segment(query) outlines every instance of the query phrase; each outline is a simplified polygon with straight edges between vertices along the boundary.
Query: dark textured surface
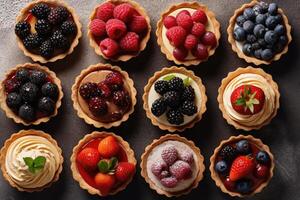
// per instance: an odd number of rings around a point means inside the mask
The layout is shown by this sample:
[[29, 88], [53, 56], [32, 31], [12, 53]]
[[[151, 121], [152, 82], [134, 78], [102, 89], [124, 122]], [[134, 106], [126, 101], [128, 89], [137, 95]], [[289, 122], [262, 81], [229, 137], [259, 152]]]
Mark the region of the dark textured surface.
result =
[[[275, 175], [266, 189], [261, 193], [250, 199], [279, 200], [298, 200], [300, 196], [300, 136], [299, 109], [300, 85], [300, 64], [299, 51], [300, 41], [299, 37], [300, 31], [300, 0], [295, 0], [277, 1], [287, 15], [293, 28], [292, 32], [293, 38], [289, 51], [281, 60], [263, 68], [269, 73], [273, 75], [274, 80], [279, 84], [281, 95], [281, 106], [277, 117], [267, 126], [258, 131], [249, 132], [262, 139], [264, 143], [269, 145], [276, 158]], [[54, 199], [64, 200], [99, 199], [99, 197], [90, 195], [79, 187], [78, 183], [74, 181], [71, 175], [69, 159], [74, 145], [86, 134], [97, 129], [84, 123], [76, 114], [73, 108], [71, 98], [71, 87], [75, 78], [81, 70], [92, 64], [104, 61], [90, 48], [86, 34], [86, 27], [88, 20], [88, 16], [93, 7], [97, 5], [97, 0], [70, 0], [69, 3], [74, 6], [80, 16], [83, 27], [83, 37], [73, 54], [61, 61], [46, 64], [55, 72], [62, 81], [65, 96], [58, 115], [48, 123], [35, 127], [30, 128], [40, 129], [52, 134], [62, 148], [65, 160], [64, 169], [59, 181], [50, 188], [42, 192], [30, 194], [18, 192], [0, 177], [0, 200], [15, 200]], [[249, 65], [243, 60], [239, 59], [228, 44], [226, 30], [230, 16], [245, 1], [231, 0], [204, 0], [200, 2], [206, 4], [216, 15], [221, 24], [222, 35], [220, 45], [215, 54], [205, 63], [191, 69], [202, 78], [207, 90], [208, 101], [207, 105], [208, 109], [203, 118], [194, 128], [180, 134], [193, 140], [201, 150], [205, 158], [206, 169], [204, 178], [197, 188], [187, 195], [178, 199], [233, 199], [220, 191], [210, 177], [209, 169], [209, 159], [214, 149], [222, 140], [239, 133], [248, 134], [242, 131], [238, 131], [228, 125], [221, 115], [216, 98], [221, 79], [238, 67]], [[148, 12], [153, 28], [151, 38], [145, 51], [138, 57], [126, 63], [116, 63], [129, 73], [135, 83], [138, 93], [138, 101], [134, 113], [127, 122], [118, 127], [110, 130], [120, 135], [130, 143], [135, 152], [139, 162], [145, 147], [154, 139], [168, 132], [159, 129], [151, 124], [142, 107], [142, 100], [143, 88], [153, 73], [164, 67], [175, 65], [171, 62], [168, 62], [158, 47], [154, 31], [160, 13], [175, 1], [169, 0], [138, 0]], [[1, 79], [5, 71], [18, 64], [32, 61], [23, 55], [16, 45], [12, 22], [10, 27], [1, 28], [0, 37], [0, 55]], [[150, 189], [148, 185], [140, 175], [140, 168], [138, 167], [134, 179], [127, 189], [114, 196], [106, 199], [167, 199], [166, 197], [160, 196]], [[1, 112], [0, 117], [0, 144], [2, 145], [11, 134], [25, 128], [24, 126], [15, 124]], [[1, 13], [6, 12], [0, 7]]]

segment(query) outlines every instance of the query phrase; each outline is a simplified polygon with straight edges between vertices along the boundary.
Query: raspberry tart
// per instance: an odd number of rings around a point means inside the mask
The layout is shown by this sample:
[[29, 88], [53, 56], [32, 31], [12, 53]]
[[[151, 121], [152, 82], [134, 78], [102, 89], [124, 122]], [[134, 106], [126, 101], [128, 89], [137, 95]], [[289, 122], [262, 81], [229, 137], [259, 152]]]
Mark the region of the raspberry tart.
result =
[[167, 130], [171, 132], [178, 131], [182, 132], [187, 128], [192, 128], [196, 122], [200, 121], [204, 112], [206, 111], [206, 104], [207, 98], [205, 92], [205, 88], [200, 78], [196, 76], [193, 72], [182, 67], [176, 67], [174, 66], [169, 68], [165, 68], [160, 71], [155, 73], [153, 77], [150, 78], [147, 85], [145, 86], [143, 98], [144, 104], [143, 106], [146, 112], [146, 114], [153, 124], [157, 126], [163, 130]]
[[102, 196], [113, 195], [125, 189], [132, 179], [135, 173], [136, 161], [133, 150], [130, 148], [129, 144], [120, 137], [112, 133], [95, 131], [85, 136], [73, 149], [73, 153], [71, 157], [71, 169], [73, 174], [73, 178], [78, 181], [81, 188], [86, 190], [91, 194], [95, 195], [96, 194]]
[[176, 64], [188, 66], [193, 65], [198, 65], [202, 62], [206, 61], [208, 57], [213, 55], [219, 43], [220, 33], [220, 25], [213, 12], [208, 9], [205, 5], [195, 2], [186, 2], [178, 4], [172, 5], [169, 9], [162, 14], [160, 19], [157, 24], [157, 31], [156, 29], [157, 40], [162, 52], [166, 55], [167, 59], [175, 62]]
[[202, 156], [199, 148], [192, 142], [183, 137], [176, 135], [167, 134], [158, 139], [154, 140], [151, 144], [146, 147], [141, 159], [141, 174], [149, 185], [151, 189], [155, 190], [158, 194], [165, 195], [168, 197], [179, 196], [187, 194], [193, 189], [196, 188], [203, 177], [203, 173], [205, 169], [203, 156]]
[[86, 123], [91, 124], [98, 128], [102, 127], [107, 128], [118, 126], [129, 118], [129, 115], [133, 113], [136, 102], [136, 89], [134, 88], [134, 84], [127, 72], [121, 70], [119, 67], [100, 63], [98, 64], [89, 66], [88, 68], [82, 71], [80, 75], [76, 79], [74, 84], [72, 87], [72, 97], [74, 109], [76, 110], [79, 117], [84, 119]]
[[23, 51], [26, 56], [30, 57], [33, 61], [42, 63], [53, 62], [63, 58], [72, 53], [74, 49], [79, 43], [79, 39], [82, 35], [81, 28], [82, 26], [74, 9], [62, 1], [52, 0], [38, 0], [28, 4], [25, 8], [24, 7], [21, 11], [16, 20], [15, 31], [19, 48]]
[[246, 136], [240, 135], [231, 137], [227, 140], [223, 141], [215, 150], [210, 159], [210, 170], [212, 179], [213, 179], [218, 187], [220, 187], [223, 192], [233, 196], [243, 197], [246, 196], [250, 196], [260, 192], [267, 186], [273, 175], [274, 165], [274, 158], [268, 146], [262, 143], [262, 141], [251, 136]]
[[0, 162], [3, 175], [5, 180], [13, 187], [20, 191], [31, 192], [40, 191], [50, 186], [59, 179], [59, 176], [62, 170], [63, 157], [62, 156], [62, 151], [55, 140], [48, 134], [42, 131], [30, 129], [32, 130], [22, 130], [17, 133], [11, 135], [11, 137], [5, 141], [4, 145], [1, 150]]
[[260, 69], [249, 67], [245, 68], [238, 68], [236, 71], [229, 73], [227, 77], [223, 79], [220, 88], [218, 97], [219, 107], [228, 123], [232, 125], [237, 129], [242, 129], [248, 131], [255, 129], [259, 129], [263, 126], [267, 125], [276, 116], [279, 105], [279, 101], [280, 95], [277, 84], [273, 81], [272, 76]]
[[249, 3], [245, 4], [240, 8], [235, 11], [229, 22], [229, 26], [227, 30], [228, 34], [228, 38], [233, 50], [237, 53], [239, 57], [250, 63], [254, 63], [255, 65], [259, 65], [263, 64], [268, 65], [273, 61], [279, 60], [283, 54], [287, 53], [288, 49], [288, 46], [292, 39], [291, 34], [291, 27], [286, 16], [281, 8], [280, 9], [276, 3], [271, 3], [269, 4], [262, 1], [258, 1], [254, 0]]
[[1, 107], [5, 112], [7, 117], [13, 119], [17, 123], [21, 123], [26, 126], [31, 125], [37, 125], [43, 122], [49, 121], [51, 117], [57, 116], [58, 109], [61, 105], [61, 99], [63, 98], [63, 94], [61, 85], [61, 81], [57, 78], [55, 73], [51, 71], [46, 67], [36, 64], [26, 63], [18, 65], [9, 71], [0, 85], [0, 103]]
[[107, 0], [95, 8], [90, 16], [90, 21], [88, 27], [88, 36], [90, 40], [90, 46], [94, 48], [96, 53], [106, 59], [109, 59], [115, 61], [127, 61], [132, 58], [138, 56], [139, 53], [145, 49], [150, 36], [151, 29], [150, 20], [144, 8], [134, 1], [130, 0]]

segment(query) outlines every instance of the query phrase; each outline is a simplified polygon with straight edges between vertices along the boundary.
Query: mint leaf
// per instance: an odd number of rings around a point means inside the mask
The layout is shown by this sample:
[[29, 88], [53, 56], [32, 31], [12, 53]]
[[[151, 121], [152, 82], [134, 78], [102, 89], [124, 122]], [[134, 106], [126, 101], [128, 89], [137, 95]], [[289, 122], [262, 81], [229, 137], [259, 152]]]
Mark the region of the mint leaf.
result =
[[98, 165], [98, 168], [101, 173], [107, 173], [109, 171], [109, 167], [107, 162], [104, 160], [100, 160], [102, 161], [99, 161], [97, 165]]
[[236, 100], [235, 104], [239, 106], [243, 106], [247, 103], [246, 102], [244, 98], [240, 98]]
[[118, 159], [116, 157], [112, 157], [110, 160], [109, 164], [109, 168], [108, 166], [109, 170], [113, 170], [116, 166], [118, 162]]
[[169, 81], [176, 77], [175, 75], [171, 74], [166, 76], [163, 78], [163, 80], [168, 81]]
[[183, 82], [185, 87], [188, 87], [191, 83], [191, 79], [188, 77], [184, 79]]
[[34, 160], [30, 157], [24, 157], [23, 159], [25, 163], [28, 167], [28, 169], [31, 173], [35, 173], [34, 164]]
[[33, 162], [34, 166], [32, 166], [36, 169], [43, 169], [46, 162], [46, 158], [42, 156], [39, 156], [35, 158]]

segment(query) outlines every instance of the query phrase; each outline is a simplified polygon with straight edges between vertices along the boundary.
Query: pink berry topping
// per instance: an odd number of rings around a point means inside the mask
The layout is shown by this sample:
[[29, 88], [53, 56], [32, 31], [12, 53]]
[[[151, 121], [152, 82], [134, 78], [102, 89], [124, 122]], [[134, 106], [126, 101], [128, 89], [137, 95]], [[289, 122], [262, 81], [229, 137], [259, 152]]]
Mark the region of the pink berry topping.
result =
[[191, 16], [190, 12], [186, 10], [182, 10], [176, 15], [176, 19], [179, 15], [184, 14]]
[[181, 160], [186, 162], [190, 164], [190, 165], [194, 163], [194, 158], [192, 153], [187, 151], [181, 151], [179, 156]]
[[118, 46], [117, 42], [110, 38], [107, 38], [105, 39], [100, 42], [100, 48], [102, 52], [105, 56], [111, 58], [109, 57], [113, 57], [118, 54], [119, 50], [119, 44]]
[[214, 33], [213, 33], [209, 31], [208, 31], [203, 35], [202, 39], [202, 43], [205, 45], [211, 46], [213, 47], [217, 45], [217, 41]]
[[192, 18], [194, 22], [199, 22], [205, 25], [207, 22], [207, 17], [204, 11], [200, 9], [199, 9], [192, 14]]
[[203, 24], [199, 23], [194, 23], [193, 27], [192, 28], [191, 33], [195, 36], [199, 38], [203, 36], [205, 34], [206, 30], [205, 26]]
[[185, 40], [184, 47], [189, 50], [191, 50], [195, 48], [198, 42], [198, 41], [197, 37], [191, 34], [189, 34], [186, 38]]
[[176, 26], [177, 26], [176, 18], [172, 16], [168, 16], [164, 18], [163, 22], [164, 26], [168, 29], [173, 27]]
[[137, 33], [132, 32], [128, 32], [125, 36], [121, 38], [120, 43], [119, 41], [121, 49], [127, 52], [134, 52], [138, 51], [140, 46], [139, 43], [139, 35], [135, 34]]
[[174, 48], [173, 52], [173, 56], [176, 57], [174, 58], [180, 61], [184, 61], [188, 54], [188, 53], [187, 49], [186, 49], [182, 47], [180, 47], [176, 48], [178, 47]]
[[177, 160], [173, 165], [171, 165], [169, 169], [172, 176], [174, 176], [176, 179], [181, 180], [188, 179], [192, 175], [192, 171], [190, 165], [186, 162], [181, 160]]
[[107, 2], [102, 4], [98, 7], [96, 15], [98, 19], [103, 20], [105, 22], [110, 19], [113, 18], [113, 11], [115, 7], [115, 5], [113, 3]]
[[168, 146], [163, 149], [161, 155], [162, 159], [166, 162], [166, 164], [170, 166], [171, 165], [178, 159], [178, 152], [174, 145], [170, 146]]
[[195, 48], [192, 52], [194, 56], [202, 60], [204, 60], [208, 58], [208, 51], [206, 46], [200, 43], [199, 43], [196, 48], [196, 50]]
[[264, 178], [268, 176], [269, 174], [269, 167], [268, 167], [264, 165], [258, 164], [256, 167], [255, 176], [259, 178]]
[[146, 19], [142, 16], [140, 16], [136, 15], [138, 16], [133, 16], [133, 17], [129, 25], [129, 30], [133, 32], [138, 33], [138, 34], [143, 33], [148, 29], [148, 25]]
[[160, 160], [159, 160], [155, 162], [151, 165], [151, 171], [156, 177], [160, 177], [160, 176], [163, 171], [167, 171], [168, 167], [166, 163], [164, 161]]
[[173, 188], [177, 185], [178, 181], [175, 177], [169, 177], [161, 179], [161, 181], [162, 185], [168, 188]]
[[95, 19], [91, 21], [89, 28], [93, 35], [99, 37], [101, 37], [106, 35], [106, 24], [103, 20], [97, 19]]
[[190, 31], [193, 26], [193, 21], [190, 15], [188, 15], [182, 12], [183, 13], [178, 14], [176, 18], [176, 23], [177, 21], [178, 26], [180, 26], [186, 30], [186, 31]]
[[111, 19], [107, 21], [106, 26], [106, 31], [108, 35], [111, 39], [115, 39], [116, 40], [120, 38], [126, 34], [127, 29], [125, 23], [123, 21], [116, 19]]
[[178, 47], [184, 44], [185, 39], [187, 34], [185, 29], [180, 26], [175, 26], [167, 30], [166, 35], [168, 39], [173, 46]]
[[132, 17], [134, 12], [134, 8], [128, 3], [123, 3], [115, 7], [113, 14], [114, 18], [118, 19], [126, 23], [130, 21]]

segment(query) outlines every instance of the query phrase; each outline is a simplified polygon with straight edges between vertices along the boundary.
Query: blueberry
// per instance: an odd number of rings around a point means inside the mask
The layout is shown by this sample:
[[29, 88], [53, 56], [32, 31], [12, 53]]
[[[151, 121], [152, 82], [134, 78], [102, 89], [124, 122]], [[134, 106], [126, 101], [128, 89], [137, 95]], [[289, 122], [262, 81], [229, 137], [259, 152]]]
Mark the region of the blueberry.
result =
[[246, 33], [243, 28], [239, 27], [235, 28], [233, 35], [234, 39], [238, 41], [244, 41], [246, 37]]
[[226, 162], [224, 161], [218, 161], [215, 166], [216, 171], [219, 173], [223, 174], [228, 171], [228, 167]]
[[38, 104], [38, 110], [43, 113], [49, 115], [50, 115], [54, 112], [55, 108], [55, 102], [51, 99], [48, 97], [41, 97], [43, 98], [39, 99]]
[[261, 53], [261, 57], [263, 60], [268, 61], [272, 59], [274, 55], [273, 54], [272, 50], [270, 49], [264, 49]]
[[276, 3], [270, 3], [268, 9], [268, 13], [272, 15], [276, 15], [278, 10], [278, 7]]
[[275, 18], [277, 22], [277, 23], [281, 23], [283, 20], [282, 15], [281, 14], [277, 14], [275, 17]]
[[246, 21], [245, 21], [243, 25], [243, 29], [248, 33], [252, 33], [254, 28], [254, 23], [252, 21], [248, 20]]
[[283, 35], [279, 37], [278, 42], [284, 46], [287, 44], [288, 40], [286, 36], [284, 35]]
[[252, 180], [241, 180], [237, 182], [236, 185], [236, 189], [239, 193], [246, 194], [250, 192], [251, 190], [252, 185], [253, 185], [251, 181]]
[[253, 31], [254, 35], [258, 38], [262, 38], [264, 35], [266, 31], [264, 25], [260, 24], [258, 24], [256, 25], [255, 26]]
[[258, 49], [254, 51], [254, 55], [257, 59], [261, 59], [261, 55], [262, 49]]
[[254, 11], [256, 15], [263, 13], [263, 10], [261, 5], [258, 4], [253, 7], [253, 11]]
[[267, 152], [263, 151], [259, 151], [257, 154], [256, 159], [259, 163], [263, 164], [267, 164], [270, 160], [270, 158]]
[[249, 154], [251, 151], [251, 147], [248, 141], [246, 140], [240, 140], [240, 141], [236, 143], [236, 149], [237, 149], [239, 153], [244, 154]]
[[58, 96], [58, 88], [56, 84], [49, 82], [45, 83], [41, 88], [41, 93], [45, 96], [49, 97], [54, 100], [56, 100]]
[[257, 24], [265, 24], [266, 18], [267, 20], [267, 15], [265, 14], [259, 14], [257, 15], [255, 20]]
[[24, 105], [20, 106], [18, 113], [19, 117], [20, 117], [24, 120], [30, 122], [35, 120], [35, 111], [33, 107], [31, 105], [27, 104], [22, 104]]
[[16, 75], [15, 75], [18, 80], [24, 83], [25, 81], [26, 83], [29, 79], [29, 74], [30, 74], [28, 69], [22, 68], [18, 70], [17, 69]]
[[39, 85], [43, 84], [46, 80], [47, 76], [44, 72], [37, 70], [33, 70], [31, 73], [29, 79], [30, 77], [30, 82], [35, 83], [33, 84]]
[[243, 25], [246, 20], [244, 16], [242, 15], [241, 15], [236, 18], [236, 22], [238, 26], [243, 27]]
[[285, 32], [285, 27], [283, 25], [279, 24], [275, 27], [274, 31], [278, 36], [283, 35]]
[[243, 17], [244, 16], [246, 20], [251, 20], [255, 19], [255, 15], [256, 17], [254, 10], [251, 8], [246, 8], [243, 13]]
[[26, 83], [22, 86], [20, 90], [20, 94], [22, 98], [25, 102], [34, 102], [38, 96], [38, 87], [34, 84], [29, 82], [27, 83]]
[[20, 104], [21, 106], [22, 100], [21, 96], [17, 93], [13, 92], [14, 93], [10, 93], [7, 95], [6, 102], [7, 106], [10, 108], [15, 109], [19, 108]]
[[256, 35], [250, 34], [248, 34], [246, 40], [248, 43], [252, 44], [256, 42], [257, 40], [258, 39], [254, 36]]
[[278, 23], [276, 19], [277, 18], [273, 16], [269, 16], [269, 18], [268, 16], [265, 22], [266, 27], [270, 29], [274, 29]]
[[278, 41], [278, 37], [276, 33], [273, 31], [267, 31], [264, 37], [265, 41], [269, 44], [273, 45], [274, 44]]
[[251, 44], [247, 43], [246, 42], [243, 46], [242, 50], [245, 55], [250, 56], [252, 55], [253, 51]]
[[261, 7], [263, 12], [267, 12], [269, 7], [268, 3], [264, 2], [260, 2], [259, 4]]
[[267, 45], [266, 41], [262, 38], [258, 39], [258, 42], [261, 47], [265, 47]]
[[252, 48], [254, 51], [260, 49], [261, 47], [258, 42], [256, 42], [252, 44]]

